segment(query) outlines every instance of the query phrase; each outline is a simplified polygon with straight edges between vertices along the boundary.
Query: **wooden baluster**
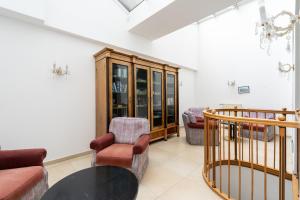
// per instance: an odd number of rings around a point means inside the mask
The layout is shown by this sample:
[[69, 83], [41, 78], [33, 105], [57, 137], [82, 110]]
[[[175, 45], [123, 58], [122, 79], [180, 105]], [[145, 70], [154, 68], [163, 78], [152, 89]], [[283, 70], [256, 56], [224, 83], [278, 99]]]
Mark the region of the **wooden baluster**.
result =
[[210, 148], [211, 144], [210, 140], [211, 136], [211, 129], [210, 125], [211, 123], [211, 119], [208, 120], [208, 126], [207, 124], [208, 130], [207, 140], [208, 144], [207, 142], [208, 146], [207, 144], [208, 148], [207, 147], [208, 151], [208, 181], [212, 180], [211, 179], [210, 174], [210, 166], [211, 164], [210, 159], [211, 157], [210, 152], [211, 146]]
[[207, 145], [208, 147], [207, 139], [207, 135], [208, 131], [207, 122], [208, 121], [207, 117], [204, 117], [204, 126], [205, 124], [204, 129], [204, 171], [206, 178], [207, 176], [207, 163], [208, 165], [207, 160]]
[[[279, 130], [279, 155], [280, 153], [279, 160], [279, 200], [284, 200], [285, 198], [285, 183], [286, 165], [286, 127], [281, 127], [280, 125]], [[279, 122], [280, 121], [285, 121], [286, 119], [287, 118], [283, 115], [282, 115], [278, 117]]]
[[219, 176], [220, 184], [219, 188], [221, 193], [222, 193], [222, 132], [221, 134], [222, 129], [221, 124], [221, 120], [219, 120], [219, 124], [218, 126], [219, 134], [218, 132], [219, 136], [219, 171], [220, 169]]
[[266, 132], [267, 127], [265, 127], [264, 132], [264, 200], [267, 200], [267, 130]]
[[[243, 151], [244, 153], [243, 148], [244, 150], [243, 142], [244, 138], [243, 129], [243, 122], [241, 125], [240, 123], [241, 129], [240, 128], [241, 132], [240, 137], [242, 141], [242, 157], [241, 155], [242, 158], [240, 159], [244, 160], [243, 155]], [[244, 113], [242, 110], [242, 117], [244, 117]]]
[[[228, 141], [228, 197], [229, 199], [231, 195], [230, 192], [230, 185], [231, 181], [230, 178], [231, 180], [230, 175], [231, 177], [230, 172], [230, 156], [231, 152], [230, 149], [231, 151], [230, 144], [231, 141], [229, 136]], [[228, 121], [229, 126], [228, 128], [228, 132], [230, 135], [231, 131], [231, 128], [230, 123], [232, 122]]]
[[249, 160], [249, 164], [251, 161], [251, 126], [252, 126], [249, 122], [248, 132], [249, 130], [249, 158], [248, 156]]
[[[213, 174], [212, 187], [215, 188], [216, 188], [216, 146], [215, 142], [216, 138], [215, 135], [216, 137], [216, 121], [214, 118], [211, 123], [212, 129], [212, 135], [210, 136], [212, 139], [211, 145], [212, 147], [212, 168]], [[213, 109], [212, 114], [216, 114], [216, 111], [214, 110]]]
[[[256, 124], [256, 164], [258, 164], [258, 124]], [[256, 114], [256, 118], [259, 118], [258, 113], [257, 111]]]
[[[299, 175], [300, 171], [300, 128], [298, 128], [297, 131], [297, 156], [298, 154], [297, 159], [297, 172], [296, 176], [298, 179], [299, 182], [300, 174]], [[297, 110], [296, 114], [298, 115], [298, 120], [300, 124], [300, 110]], [[298, 195], [300, 192], [300, 188], [298, 188]], [[298, 181], [298, 185], [300, 186], [300, 184]]]
[[[235, 157], [234, 157], [236, 161], [237, 159], [237, 138], [238, 140], [237, 135], [237, 124], [235, 121], [234, 126], [234, 130], [233, 131], [234, 135], [233, 133], [234, 141], [234, 151], [235, 149], [234, 153]], [[236, 112], [237, 106], [235, 106], [234, 117], [237, 117], [237, 110]]]
[[223, 147], [223, 158], [225, 161], [225, 121], [223, 121], [222, 128], [222, 133]]
[[251, 200], [253, 200], [254, 196], [254, 166], [253, 162], [254, 163], [253, 146], [253, 124], [251, 124], [250, 138], [251, 148], [251, 160], [250, 158], [251, 162]]
[[[241, 143], [240, 138], [239, 140], [238, 138], [239, 154], [238, 164], [239, 166], [238, 185], [239, 188], [238, 193], [238, 199], [241, 200]], [[239, 132], [238, 130], [239, 139], [241, 136], [241, 126], [239, 123]]]
[[[298, 128], [297, 131], [297, 160], [296, 158], [297, 166], [297, 170], [296, 177], [298, 180], [297, 179], [298, 187], [297, 189], [296, 187], [296, 200], [298, 197], [298, 200], [300, 199], [300, 183], [299, 178], [300, 180], [300, 173], [299, 175], [300, 171], [300, 128]], [[298, 121], [300, 124], [300, 110], [299, 111], [298, 109], [296, 114], [298, 115]]]
[[[273, 126], [273, 130], [274, 144], [274, 153], [273, 157], [274, 161], [274, 169], [276, 169], [276, 128], [277, 127]], [[276, 117], [276, 113], [273, 113], [273, 118], [275, 121]]]

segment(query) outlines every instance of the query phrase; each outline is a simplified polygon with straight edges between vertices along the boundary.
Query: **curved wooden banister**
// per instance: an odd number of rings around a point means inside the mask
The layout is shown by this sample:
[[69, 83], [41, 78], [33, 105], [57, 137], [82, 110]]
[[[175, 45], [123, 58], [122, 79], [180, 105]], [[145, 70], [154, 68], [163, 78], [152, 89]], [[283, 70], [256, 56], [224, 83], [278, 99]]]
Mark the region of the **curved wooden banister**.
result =
[[204, 111], [204, 117], [207, 117], [211, 119], [221, 120], [233, 122], [248, 123], [258, 124], [262, 125], [271, 126], [278, 126], [290, 128], [300, 128], [300, 122], [298, 121], [283, 121], [271, 119], [256, 118], [244, 117], [238, 117], [218, 114], [218, 112], [235, 112], [233, 111], [246, 113], [248, 112], [263, 113], [267, 113], [274, 114], [272, 113], [279, 114], [284, 114], [295, 115], [295, 111], [289, 111], [269, 110], [271, 111], [266, 110], [242, 109], [218, 109], [214, 110], [217, 113], [213, 114], [213, 110], [208, 110]]
[[[234, 112], [232, 111], [243, 112], [250, 112], [267, 113], [271, 113], [282, 114], [295, 115], [295, 111], [290, 111], [285, 109], [285, 108], [281, 110], [274, 110], [276, 109], [272, 110], [262, 109], [240, 108], [219, 108], [217, 109], [213, 109], [217, 112], [226, 112], [230, 111]], [[208, 111], [213, 111], [209, 109], [208, 109]]]
[[[254, 171], [261, 171], [264, 175], [264, 199], [267, 199], [267, 174], [277, 176], [279, 180], [278, 190], [280, 200], [284, 200], [286, 192], [285, 189], [285, 180], [293, 181], [293, 185], [298, 184], [299, 172], [295, 175], [287, 170], [286, 160], [287, 150], [287, 130], [297, 130], [294, 132], [300, 136], [300, 110], [294, 111], [290, 111], [285, 108], [280, 110], [252, 109], [239, 108], [238, 107], [225, 109], [211, 109], [207, 108], [204, 112], [204, 121], [205, 125], [204, 138], [204, 159], [203, 176], [209, 187], [224, 199], [232, 199], [231, 188], [231, 166], [238, 166], [238, 194], [237, 199], [242, 199], [241, 169], [242, 167], [251, 169], [251, 180], [247, 180], [251, 189], [251, 195], [250, 199], [254, 199], [254, 193], [255, 189], [254, 180]], [[228, 189], [226, 193], [222, 189], [222, 166], [227, 166], [228, 169], [227, 174], [227, 185]], [[268, 147], [268, 142], [271, 134], [273, 141], [272, 148]], [[300, 191], [293, 189], [293, 197], [297, 196]], [[267, 115], [274, 117], [268, 119]], [[217, 169], [220, 175], [217, 177]], [[263, 161], [258, 158], [262, 157]], [[273, 163], [268, 163], [268, 160]], [[218, 177], [219, 183], [217, 184]]]

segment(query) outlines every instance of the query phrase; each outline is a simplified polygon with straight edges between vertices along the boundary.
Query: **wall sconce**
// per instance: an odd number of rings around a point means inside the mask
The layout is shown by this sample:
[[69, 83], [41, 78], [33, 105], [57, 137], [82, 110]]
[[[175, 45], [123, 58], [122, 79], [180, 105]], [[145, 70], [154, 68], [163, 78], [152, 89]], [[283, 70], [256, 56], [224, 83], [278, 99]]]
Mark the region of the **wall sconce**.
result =
[[236, 84], [235, 80], [231, 81], [228, 81], [227, 83], [229, 87], [234, 87]]
[[287, 64], [282, 64], [280, 61], [278, 66], [278, 68], [280, 72], [287, 73], [293, 70], [294, 72], [295, 68], [295, 65]]
[[57, 67], [55, 63], [53, 65], [52, 73], [56, 75], [57, 76], [66, 76], [70, 74], [68, 65], [67, 64], [64, 70], [61, 66], [59, 66]]

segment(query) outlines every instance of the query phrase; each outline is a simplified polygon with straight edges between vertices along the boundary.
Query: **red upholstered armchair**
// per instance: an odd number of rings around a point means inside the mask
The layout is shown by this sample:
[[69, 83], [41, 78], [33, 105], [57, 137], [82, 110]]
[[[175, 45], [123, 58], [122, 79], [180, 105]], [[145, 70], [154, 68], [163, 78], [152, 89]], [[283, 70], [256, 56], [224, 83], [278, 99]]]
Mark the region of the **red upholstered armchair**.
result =
[[137, 118], [126, 118], [122, 117], [112, 119], [109, 130], [111, 132], [103, 136], [97, 138], [90, 143], [90, 148], [94, 150], [92, 161], [92, 166], [101, 165], [106, 165], [117, 166], [126, 168], [130, 170], [136, 175], [140, 181], [148, 165], [148, 153], [150, 138], [150, 134], [149, 123], [147, 119]]
[[23, 150], [0, 150], [0, 200], [17, 200], [15, 199], [27, 200], [40, 199], [45, 192], [47, 191], [48, 187], [47, 172], [43, 166], [43, 161], [47, 153], [45, 149], [25, 149]]

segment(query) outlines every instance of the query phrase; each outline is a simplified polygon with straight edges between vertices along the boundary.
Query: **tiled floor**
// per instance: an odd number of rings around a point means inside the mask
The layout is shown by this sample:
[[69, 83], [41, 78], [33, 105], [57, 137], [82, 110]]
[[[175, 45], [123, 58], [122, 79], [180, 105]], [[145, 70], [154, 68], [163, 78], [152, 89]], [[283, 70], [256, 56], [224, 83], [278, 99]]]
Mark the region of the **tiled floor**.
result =
[[[173, 137], [166, 141], [161, 141], [151, 144], [149, 155], [150, 159], [148, 168], [139, 187], [139, 191], [137, 200], [189, 200], [198, 199], [213, 200], [220, 199], [217, 195], [208, 188], [202, 177], [203, 147], [199, 146], [192, 146], [186, 143], [184, 134], [184, 132], [180, 138]], [[49, 173], [49, 183], [50, 187], [58, 181], [68, 175], [79, 170], [90, 167], [91, 155], [88, 155], [51, 165], [46, 166]]]
[[[150, 157], [149, 165], [145, 174], [139, 187], [138, 200], [194, 200], [204, 199], [207, 200], [215, 200], [220, 199], [217, 195], [208, 188], [202, 177], [203, 153], [203, 146], [193, 146], [186, 143], [184, 129], [181, 129], [181, 137], [174, 136], [167, 141], [159, 141], [151, 144], [150, 147], [149, 157]], [[49, 173], [49, 185], [51, 186], [58, 181], [68, 175], [79, 170], [90, 167], [91, 155], [84, 156], [55, 164], [46, 166]], [[273, 161], [272, 157], [273, 153], [274, 140], [268, 143], [268, 165], [272, 166]], [[264, 146], [262, 142], [259, 142], [258, 147], [259, 162], [263, 162]], [[290, 148], [287, 148], [287, 168], [291, 171], [291, 157]], [[249, 142], [246, 138], [244, 148], [245, 161], [247, 159]], [[231, 150], [233, 156], [233, 145], [232, 141]], [[278, 146], [278, 137], [276, 141], [277, 146]], [[226, 147], [229, 142], [225, 142]], [[276, 163], [278, 166], [278, 157]], [[286, 143], [290, 146], [290, 142]], [[276, 148], [278, 153], [278, 147]]]

